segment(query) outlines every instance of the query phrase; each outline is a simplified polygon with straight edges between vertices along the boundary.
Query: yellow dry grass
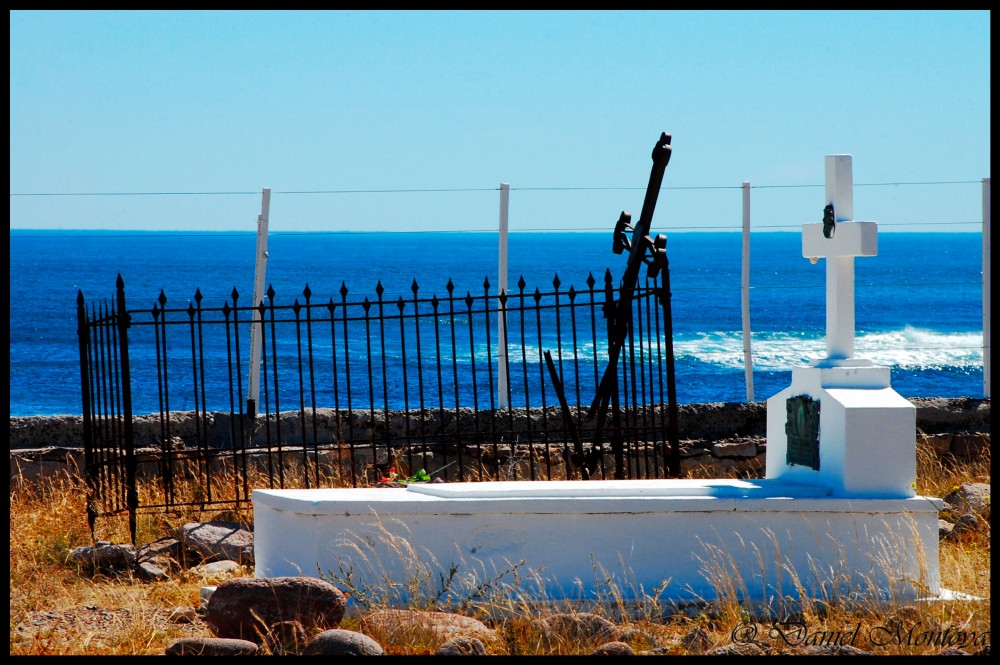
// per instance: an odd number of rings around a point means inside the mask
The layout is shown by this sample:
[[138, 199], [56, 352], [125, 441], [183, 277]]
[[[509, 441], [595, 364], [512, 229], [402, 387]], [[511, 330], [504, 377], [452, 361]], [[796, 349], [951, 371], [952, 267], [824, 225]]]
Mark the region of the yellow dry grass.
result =
[[[162, 655], [170, 644], [179, 638], [212, 636], [197, 616], [190, 624], [170, 618], [174, 610], [200, 607], [200, 587], [219, 582], [185, 570], [167, 581], [145, 582], [128, 577], [94, 577], [72, 566], [68, 554], [74, 547], [93, 545], [86, 518], [86, 492], [78, 478], [64, 474], [34, 482], [12, 482], [10, 496], [10, 655]], [[808, 644], [847, 643], [880, 655], [936, 654], [948, 646], [961, 646], [972, 654], [990, 639], [990, 524], [988, 514], [977, 529], [941, 542], [939, 559], [943, 587], [976, 597], [980, 600], [940, 601], [905, 606], [899, 603], [841, 604], [834, 602], [806, 602], [776, 625], [755, 615], [735, 599], [741, 580], [730, 574], [715, 579], [719, 598], [701, 613], [664, 613], [654, 593], [638, 609], [616, 598], [615, 589], [605, 590], [606, 604], [588, 610], [611, 619], [623, 630], [623, 640], [637, 651], [656, 647], [658, 653], [687, 654], [733, 644], [736, 629], [755, 631], [757, 643], [771, 653], [798, 653]], [[545, 635], [538, 625], [544, 614], [574, 610], [559, 603], [536, 604], [498, 583], [489, 586], [487, 579], [479, 602], [464, 611], [498, 627], [496, 640], [487, 645], [490, 654], [543, 655], [590, 654], [594, 644], [571, 636]], [[973, 462], [942, 459], [926, 447], [918, 447], [918, 494], [941, 497], [964, 482], [990, 482], [989, 456]], [[166, 535], [168, 527], [220, 518], [251, 521], [251, 509], [248, 505], [233, 513], [202, 513], [194, 508], [175, 514], [140, 514], [137, 541], [147, 543]], [[421, 655], [434, 653], [435, 643], [425, 636], [383, 644], [389, 655]], [[97, 538], [120, 543], [129, 542], [127, 521], [107, 518], [99, 521]], [[424, 597], [421, 609], [433, 609], [435, 602], [448, 600], [441, 589], [435, 598]], [[391, 596], [371, 597], [370, 610], [392, 601]], [[160, 487], [142, 486], [143, 498], [156, 498]], [[343, 628], [358, 629], [358, 618], [346, 618]], [[507, 571], [529, 577], [530, 571]], [[396, 580], [403, 587], [413, 581]]]

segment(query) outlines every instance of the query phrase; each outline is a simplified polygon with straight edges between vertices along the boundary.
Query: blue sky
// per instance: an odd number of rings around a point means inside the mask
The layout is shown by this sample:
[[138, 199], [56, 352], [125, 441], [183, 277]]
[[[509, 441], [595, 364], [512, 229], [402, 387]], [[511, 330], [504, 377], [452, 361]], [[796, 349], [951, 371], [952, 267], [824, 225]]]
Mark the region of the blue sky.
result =
[[510, 183], [510, 230], [610, 230], [622, 209], [638, 217], [651, 164], [650, 152], [661, 131], [671, 132], [674, 146], [653, 224], [654, 231], [740, 229], [742, 181], [753, 185], [751, 220], [754, 230], [790, 230], [822, 218], [824, 155], [853, 154], [856, 219], [879, 221], [881, 230], [980, 231], [983, 179], [990, 176], [990, 16], [988, 11], [737, 12], [669, 11], [643, 12], [332, 12], [91, 12], [11, 11], [10, 16], [10, 229], [254, 230], [263, 186], [271, 188], [271, 231], [496, 230], [501, 182]]

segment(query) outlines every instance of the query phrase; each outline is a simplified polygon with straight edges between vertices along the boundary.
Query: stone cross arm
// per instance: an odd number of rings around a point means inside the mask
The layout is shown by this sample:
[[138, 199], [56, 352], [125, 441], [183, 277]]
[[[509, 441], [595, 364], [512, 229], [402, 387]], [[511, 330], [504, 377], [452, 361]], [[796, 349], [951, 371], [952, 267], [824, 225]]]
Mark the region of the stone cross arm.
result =
[[804, 224], [802, 228], [802, 255], [807, 258], [825, 258], [871, 256], [877, 256], [877, 222], [855, 222], [837, 222], [836, 231], [832, 238], [826, 238], [823, 233], [823, 223]]

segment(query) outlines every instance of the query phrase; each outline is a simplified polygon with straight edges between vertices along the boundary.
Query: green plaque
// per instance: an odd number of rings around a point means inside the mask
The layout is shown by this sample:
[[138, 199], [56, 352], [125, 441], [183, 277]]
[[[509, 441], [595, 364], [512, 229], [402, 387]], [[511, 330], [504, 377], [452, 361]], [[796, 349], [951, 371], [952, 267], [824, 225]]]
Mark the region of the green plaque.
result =
[[820, 402], [806, 395], [800, 395], [788, 399], [786, 403], [787, 409], [786, 434], [787, 438], [786, 457], [786, 463], [790, 465], [800, 465], [807, 466], [818, 471], [820, 467], [819, 448]]

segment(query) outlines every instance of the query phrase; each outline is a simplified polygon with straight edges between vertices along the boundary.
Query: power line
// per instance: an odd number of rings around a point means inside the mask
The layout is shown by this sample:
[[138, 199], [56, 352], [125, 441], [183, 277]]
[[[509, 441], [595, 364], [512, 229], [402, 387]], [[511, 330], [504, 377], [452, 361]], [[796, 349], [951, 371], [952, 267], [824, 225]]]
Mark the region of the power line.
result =
[[[218, 191], [188, 192], [77, 192], [55, 193], [46, 192], [24, 193], [11, 193], [10, 196], [37, 197], [78, 197], [119, 196], [202, 196], [259, 195], [261, 191]], [[276, 190], [271, 194], [304, 195], [374, 193], [442, 193], [488, 191], [499, 191], [498, 187], [490, 188], [432, 188], [420, 189], [416, 188], [378, 189], [307, 190]]]
[[[86, 197], [149, 196], [239, 196], [260, 195], [260, 190], [255, 191], [213, 191], [133, 192], [11, 192], [9, 197]], [[452, 193], [498, 191], [500, 187], [467, 187], [465, 188], [401, 188], [379, 189], [334, 189], [312, 190], [275, 190], [271, 194], [304, 195], [375, 194], [408, 193]], [[540, 186], [536, 187], [510, 187], [514, 191], [646, 191], [644, 187], [577, 187]], [[855, 187], [912, 186], [925, 186], [975, 184], [981, 184], [982, 180], [967, 180], [963, 181], [930, 181], [854, 183]], [[689, 186], [662, 186], [659, 191], [742, 189], [742, 185], [693, 185]], [[764, 184], [751, 185], [751, 189], [788, 188], [816, 188], [826, 186], [823, 184]]]
[[[982, 180], [975, 180], [971, 181], [934, 181], [912, 182], [885, 182], [863, 183], [854, 183], [853, 187], [907, 186], [953, 185], [962, 184], [982, 184]], [[823, 187], [826, 185], [820, 184], [793, 184], [755, 185], [751, 184], [751, 189], [786, 188], [812, 188]]]
[[260, 195], [259, 191], [250, 192], [240, 191], [214, 191], [196, 192], [189, 192], [43, 192], [21, 193], [11, 193], [10, 196], [31, 197], [100, 197], [105, 196], [109, 197], [118, 196], [213, 196], [236, 195]]
[[[24, 238], [53, 238], [86, 237], [90, 239], [160, 237], [180, 238], [191, 237], [240, 238], [255, 238], [255, 231], [200, 231], [184, 232], [164, 230], [119, 233], [103, 232], [99, 229], [83, 229], [64, 233], [11, 233], [9, 239]], [[476, 233], [497, 233], [497, 228], [478, 228], [474, 229], [405, 230], [385, 231], [345, 230], [304, 231], [269, 231], [269, 237], [287, 236], [292, 237], [303, 236], [351, 235], [418, 234], [422, 233], [445, 234]], [[602, 233], [608, 231], [610, 227], [526, 227], [509, 229], [509, 233]], [[740, 233], [741, 226], [671, 226], [663, 229], [667, 232], [678, 231]], [[925, 222], [879, 222], [879, 227], [892, 226], [916, 227], [921, 226], [980, 226], [982, 222], [949, 222], [929, 221]], [[753, 225], [751, 231], [775, 230], [800, 231], [801, 224], [785, 225]]]

